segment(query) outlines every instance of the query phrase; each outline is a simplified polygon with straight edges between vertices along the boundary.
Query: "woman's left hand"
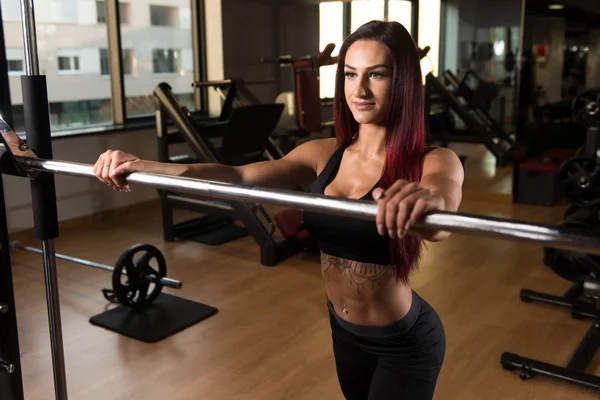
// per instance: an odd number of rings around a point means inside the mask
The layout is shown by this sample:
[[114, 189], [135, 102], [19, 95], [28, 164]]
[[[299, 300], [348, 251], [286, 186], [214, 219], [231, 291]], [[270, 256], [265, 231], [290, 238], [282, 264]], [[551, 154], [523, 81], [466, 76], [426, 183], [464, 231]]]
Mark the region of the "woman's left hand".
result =
[[[425, 214], [434, 210], [445, 210], [445, 202], [443, 197], [434, 193], [415, 182], [409, 182], [405, 180], [398, 180], [387, 189], [377, 188], [373, 190], [373, 197], [376, 201], [378, 205], [378, 209], [376, 221], [378, 233], [383, 236], [386, 230], [391, 238], [401, 237], [405, 235], [411, 226], [421, 219]], [[425, 239], [435, 236], [438, 232], [430, 231], [418, 231], [413, 229], [412, 232]]]

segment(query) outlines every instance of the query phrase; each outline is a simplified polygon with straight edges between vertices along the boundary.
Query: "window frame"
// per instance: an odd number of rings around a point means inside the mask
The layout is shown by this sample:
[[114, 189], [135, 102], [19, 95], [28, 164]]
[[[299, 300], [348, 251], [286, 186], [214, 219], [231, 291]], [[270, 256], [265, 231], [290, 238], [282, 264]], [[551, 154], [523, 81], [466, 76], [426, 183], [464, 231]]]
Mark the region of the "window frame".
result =
[[[113, 111], [113, 120], [105, 125], [70, 129], [58, 129], [52, 132], [52, 140], [57, 139], [76, 136], [120, 132], [143, 129], [149, 129], [156, 126], [156, 119], [154, 115], [128, 116], [125, 109], [126, 99], [124, 81], [126, 77], [136, 76], [134, 69], [131, 74], [124, 74], [123, 47], [121, 41], [121, 26], [128, 26], [131, 21], [114, 23], [114, 21], [121, 21], [120, 15], [121, 9], [119, 0], [104, 0], [106, 23], [95, 22], [99, 25], [105, 25], [107, 32], [107, 46], [109, 69], [109, 74], [100, 76], [111, 81], [111, 90], [110, 99]], [[193, 71], [193, 80], [206, 80], [206, 40], [204, 10], [205, 6], [205, 0], [190, 0]], [[0, 4], [0, 87], [9, 87], [9, 74], [4, 35], [4, 23]], [[11, 99], [10, 90], [2, 90], [0, 94], [0, 113], [9, 125], [14, 125], [14, 117]], [[195, 89], [194, 96], [196, 111], [207, 112], [207, 89]], [[77, 74], [81, 71], [59, 71], [60, 74]], [[131, 9], [128, 10], [129, 17], [131, 17]], [[157, 76], [166, 74], [153, 74]], [[161, 26], [152, 26], [158, 28]]]

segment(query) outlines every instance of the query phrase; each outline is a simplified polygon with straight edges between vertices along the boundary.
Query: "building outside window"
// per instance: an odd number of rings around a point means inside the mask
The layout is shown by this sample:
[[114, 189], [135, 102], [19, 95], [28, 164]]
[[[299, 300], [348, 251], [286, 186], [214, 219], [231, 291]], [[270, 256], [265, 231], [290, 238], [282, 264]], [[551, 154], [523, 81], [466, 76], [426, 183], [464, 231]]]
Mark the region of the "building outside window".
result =
[[[49, 96], [51, 126], [53, 131], [113, 123], [109, 62], [105, 6], [105, 1], [81, 0], [35, 0], [35, 6], [37, 39], [40, 73], [46, 76]], [[127, 118], [154, 114], [152, 95], [154, 87], [162, 82], [167, 82], [182, 103], [194, 109], [191, 83], [193, 79], [190, 0], [171, 0], [168, 7], [155, 6], [152, 0], [124, 0], [119, 2], [123, 65]], [[24, 52], [19, 0], [0, 0], [9, 70], [9, 84], [15, 127], [19, 132], [24, 129], [20, 74], [24, 74]]]

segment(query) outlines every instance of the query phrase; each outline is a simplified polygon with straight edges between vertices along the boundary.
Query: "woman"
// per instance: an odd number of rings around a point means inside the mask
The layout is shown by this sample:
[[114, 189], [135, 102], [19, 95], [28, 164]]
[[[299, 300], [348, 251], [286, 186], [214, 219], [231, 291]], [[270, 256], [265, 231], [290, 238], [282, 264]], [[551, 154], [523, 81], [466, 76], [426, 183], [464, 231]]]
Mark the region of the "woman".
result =
[[432, 399], [445, 352], [445, 337], [442, 324], [432, 307], [411, 289], [408, 277], [418, 263], [422, 241], [439, 241], [449, 236], [446, 232], [408, 230], [427, 212], [438, 210], [456, 211], [460, 203], [463, 178], [462, 164], [454, 153], [444, 148], [426, 149], [423, 89], [417, 47], [403, 26], [394, 22], [373, 21], [364, 25], [346, 39], [340, 50], [337, 72], [334, 111], [337, 138], [310, 141], [299, 146], [280, 160], [260, 162], [239, 167], [211, 164], [177, 165], [148, 161], [117, 151], [108, 151], [102, 154], [95, 165], [95, 173], [101, 181], [119, 190], [129, 190], [124, 178], [129, 172], [140, 171], [286, 189], [290, 189], [311, 180], [313, 193], [356, 199], [373, 199], [379, 205], [376, 222], [305, 212], [304, 223], [311, 234], [320, 242], [322, 272], [325, 282], [337, 371], [342, 391], [346, 399]]

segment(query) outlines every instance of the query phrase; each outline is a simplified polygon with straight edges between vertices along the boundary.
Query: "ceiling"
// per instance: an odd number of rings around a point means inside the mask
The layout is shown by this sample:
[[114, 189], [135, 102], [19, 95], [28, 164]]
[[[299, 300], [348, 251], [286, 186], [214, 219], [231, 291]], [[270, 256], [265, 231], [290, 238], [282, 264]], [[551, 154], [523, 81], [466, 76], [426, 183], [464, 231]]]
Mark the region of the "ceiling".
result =
[[[567, 24], [567, 36], [575, 36], [586, 35], [592, 27], [596, 29], [600, 29], [600, 2], [596, 0], [558, 0], [554, 1], [544, 0], [526, 0], [525, 16], [550, 16], [563, 17]], [[548, 4], [558, 4], [566, 6], [561, 10], [552, 10], [548, 9]]]
[[[567, 15], [580, 13], [583, 14], [585, 13], [600, 14], [600, 2], [596, 0], [555, 0], [557, 1], [549, 0], [526, 0], [526, 12], [544, 13], [550, 15], [559, 15], [566, 13]], [[547, 6], [551, 4], [560, 4], [566, 7], [562, 10], [550, 10]]]

